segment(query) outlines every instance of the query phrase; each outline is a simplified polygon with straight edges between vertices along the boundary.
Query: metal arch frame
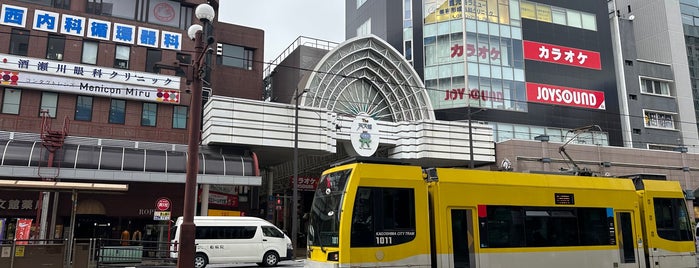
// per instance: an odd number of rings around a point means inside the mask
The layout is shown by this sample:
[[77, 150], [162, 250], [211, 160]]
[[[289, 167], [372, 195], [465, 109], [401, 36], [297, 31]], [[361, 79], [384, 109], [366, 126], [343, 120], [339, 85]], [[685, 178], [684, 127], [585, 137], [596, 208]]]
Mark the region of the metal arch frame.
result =
[[434, 120], [435, 116], [429, 96], [422, 82], [416, 72], [404, 58], [392, 47], [384, 41], [373, 35], [349, 39], [323, 57], [316, 66], [308, 79], [304, 88], [308, 92], [302, 96], [302, 103], [306, 106], [324, 108], [335, 111], [337, 98], [350, 88], [358, 78], [368, 78], [362, 81], [370, 81], [371, 88], [377, 91], [390, 110], [392, 121], [416, 121], [429, 119]]

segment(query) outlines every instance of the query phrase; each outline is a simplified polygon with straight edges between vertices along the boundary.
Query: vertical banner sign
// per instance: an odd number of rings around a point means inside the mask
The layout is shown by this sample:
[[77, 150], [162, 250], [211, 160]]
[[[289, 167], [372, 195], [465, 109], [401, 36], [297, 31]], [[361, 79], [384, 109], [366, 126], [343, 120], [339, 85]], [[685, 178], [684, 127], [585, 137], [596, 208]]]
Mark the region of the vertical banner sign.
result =
[[5, 235], [6, 223], [6, 218], [0, 218], [0, 240], [4, 240]]
[[[31, 226], [33, 219], [18, 219], [17, 222], [15, 234], [15, 239], [18, 240], [16, 244], [20, 244], [24, 245], [28, 244], [28, 241], [30, 237], [31, 227]], [[19, 241], [22, 240], [24, 241]]]

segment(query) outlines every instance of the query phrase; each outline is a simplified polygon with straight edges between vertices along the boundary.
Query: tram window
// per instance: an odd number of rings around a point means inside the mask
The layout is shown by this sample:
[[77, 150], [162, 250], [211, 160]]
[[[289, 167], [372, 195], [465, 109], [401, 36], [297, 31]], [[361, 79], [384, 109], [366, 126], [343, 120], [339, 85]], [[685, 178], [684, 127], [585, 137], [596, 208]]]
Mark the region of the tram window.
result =
[[487, 206], [485, 218], [478, 218], [481, 224], [481, 247], [499, 248], [512, 247], [542, 247], [565, 246], [594, 245], [615, 245], [614, 234], [614, 226], [611, 217], [607, 217], [606, 208], [571, 208], [535, 207], [491, 206]]
[[656, 216], [656, 226], [658, 234], [661, 238], [674, 241], [691, 241], [693, 240], [691, 228], [686, 207], [682, 199], [674, 198], [654, 198], [654, 208]]
[[609, 226], [613, 219], [607, 217], [606, 209], [590, 208], [579, 208], [578, 211], [580, 224], [579, 228], [581, 233], [580, 232], [581, 245], [603, 245], [616, 244], [609, 241], [615, 241], [613, 234], [610, 240]]
[[415, 220], [414, 193], [413, 189], [395, 188], [359, 187], [357, 191], [353, 208], [351, 232], [351, 247], [360, 247], [389, 246], [408, 242], [414, 239], [415, 235]]

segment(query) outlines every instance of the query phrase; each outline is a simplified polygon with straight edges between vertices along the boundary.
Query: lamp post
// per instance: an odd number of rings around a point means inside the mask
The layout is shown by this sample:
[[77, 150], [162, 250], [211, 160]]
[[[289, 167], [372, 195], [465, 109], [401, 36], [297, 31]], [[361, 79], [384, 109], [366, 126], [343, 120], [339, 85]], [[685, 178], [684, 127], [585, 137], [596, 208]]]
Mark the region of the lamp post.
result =
[[195, 244], [195, 225], [193, 221], [196, 204], [195, 200], [199, 160], [198, 156], [200, 139], [202, 95], [202, 80], [206, 75], [206, 63], [201, 63], [205, 52], [205, 47], [213, 43], [213, 39], [207, 37], [205, 45], [203, 34], [215, 16], [215, 12], [212, 6], [205, 4], [200, 4], [195, 10], [195, 16], [202, 22], [203, 26], [196, 24], [189, 27], [187, 36], [195, 42], [195, 59], [190, 67], [188, 71], [192, 72], [192, 82], [190, 88], [192, 94], [188, 122], [189, 126], [188, 131], [188, 152], [186, 172], [183, 217], [183, 221], [180, 227], [180, 239], [177, 268], [187, 268], [194, 266]]
[[[299, 222], [298, 213], [298, 209], [297, 205], [299, 201], [298, 188], [298, 146], [298, 142], [299, 108], [299, 98], [308, 90], [304, 90], [295, 96], [295, 119], [294, 140], [293, 163], [293, 169], [294, 177], [293, 175], [292, 204], [292, 232], [291, 230], [293, 248], [296, 249], [298, 245]], [[294, 257], [297, 257], [294, 252]]]

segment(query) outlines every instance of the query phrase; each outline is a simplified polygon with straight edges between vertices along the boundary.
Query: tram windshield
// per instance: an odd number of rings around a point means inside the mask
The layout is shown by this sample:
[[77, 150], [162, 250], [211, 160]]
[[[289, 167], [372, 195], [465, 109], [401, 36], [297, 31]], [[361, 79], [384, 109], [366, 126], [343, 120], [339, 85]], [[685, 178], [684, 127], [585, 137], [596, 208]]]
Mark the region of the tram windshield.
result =
[[308, 245], [312, 246], [329, 247], [337, 247], [339, 243], [339, 233], [341, 212], [341, 205], [346, 184], [352, 170], [348, 169], [323, 175], [319, 183], [314, 196], [312, 207], [310, 213], [310, 221], [308, 229]]
[[692, 233], [691, 221], [684, 200], [680, 198], [654, 198], [654, 208], [656, 217], [656, 226], [658, 234], [661, 238], [673, 241], [692, 241], [694, 237]]

